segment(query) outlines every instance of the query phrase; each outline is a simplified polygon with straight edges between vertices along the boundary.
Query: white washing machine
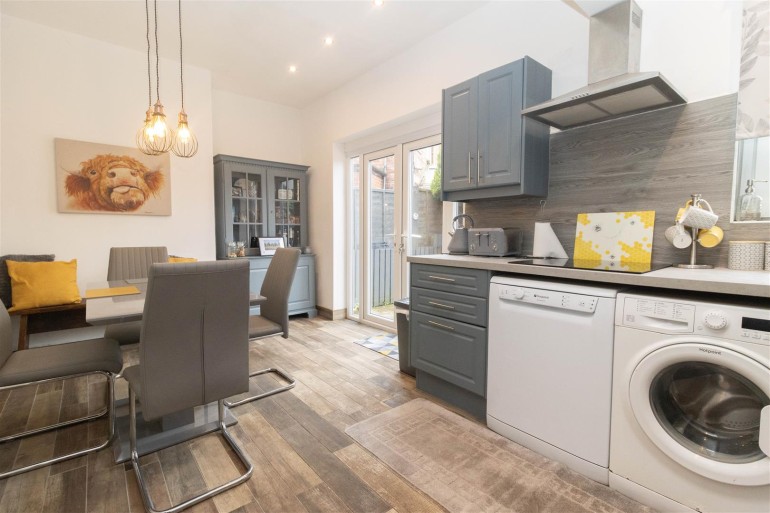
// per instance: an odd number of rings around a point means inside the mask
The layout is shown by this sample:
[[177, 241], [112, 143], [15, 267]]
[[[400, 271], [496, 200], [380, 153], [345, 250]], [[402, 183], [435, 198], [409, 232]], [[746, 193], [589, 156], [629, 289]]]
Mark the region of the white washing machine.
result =
[[613, 376], [609, 485], [622, 493], [661, 511], [699, 511], [707, 513], [769, 512], [770, 508], [770, 335], [770, 308], [757, 302], [721, 303], [662, 296], [620, 294], [617, 298]]

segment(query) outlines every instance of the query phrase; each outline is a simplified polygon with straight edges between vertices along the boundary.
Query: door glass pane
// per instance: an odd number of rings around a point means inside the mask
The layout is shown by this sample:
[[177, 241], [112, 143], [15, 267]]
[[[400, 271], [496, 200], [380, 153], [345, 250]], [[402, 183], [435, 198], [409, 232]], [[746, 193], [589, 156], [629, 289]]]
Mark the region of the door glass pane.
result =
[[350, 190], [350, 203], [351, 207], [349, 228], [350, 232], [350, 242], [351, 246], [350, 250], [350, 282], [351, 286], [350, 295], [351, 300], [350, 305], [349, 312], [352, 317], [360, 318], [360, 301], [361, 287], [360, 282], [361, 272], [360, 268], [361, 260], [361, 247], [360, 240], [361, 234], [360, 183], [360, 157], [355, 157], [350, 160], [351, 185]]
[[743, 376], [728, 368], [710, 363], [696, 362], [686, 362], [673, 365], [660, 372], [652, 382], [650, 390], [650, 403], [661, 426], [679, 443], [697, 454], [716, 461], [728, 463], [745, 463], [759, 460], [765, 457], [758, 445], [761, 409], [770, 403], [770, 399], [753, 383]]
[[369, 228], [371, 249], [369, 263], [370, 292], [369, 297], [368, 313], [390, 321], [395, 320], [392, 294], [394, 281], [393, 272], [394, 268], [395, 188], [395, 156], [391, 155], [369, 161], [367, 170], [371, 184], [369, 198], [370, 211]]
[[442, 234], [442, 215], [443, 203], [441, 199], [441, 145], [437, 144], [409, 152], [408, 161], [410, 181], [410, 210], [408, 214], [410, 238], [407, 249], [409, 255], [428, 255], [441, 253]]
[[275, 223], [276, 237], [283, 237], [287, 247], [297, 247], [301, 246], [301, 238], [300, 221], [301, 215], [300, 198], [299, 179], [291, 178], [284, 176], [274, 176], [275, 199]]

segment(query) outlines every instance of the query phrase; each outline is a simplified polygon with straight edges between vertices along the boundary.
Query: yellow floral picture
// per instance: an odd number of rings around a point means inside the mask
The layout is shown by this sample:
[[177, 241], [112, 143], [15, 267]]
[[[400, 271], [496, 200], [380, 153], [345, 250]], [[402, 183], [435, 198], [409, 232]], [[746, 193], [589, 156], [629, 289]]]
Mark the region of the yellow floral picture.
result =
[[651, 265], [652, 248], [655, 211], [638, 211], [634, 212], [584, 213], [578, 214], [573, 259], [580, 267], [598, 269], [636, 271]]

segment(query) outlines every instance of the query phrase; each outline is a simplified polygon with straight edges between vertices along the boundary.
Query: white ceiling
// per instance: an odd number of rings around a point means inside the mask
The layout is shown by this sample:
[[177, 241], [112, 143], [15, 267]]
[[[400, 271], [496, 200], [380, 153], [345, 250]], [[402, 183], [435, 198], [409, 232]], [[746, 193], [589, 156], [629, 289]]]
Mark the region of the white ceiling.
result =
[[[374, 8], [370, 0], [342, 1], [285, 1], [184, 0], [182, 7], [185, 63], [211, 70], [214, 88], [294, 107], [302, 107], [465, 16], [488, 2], [478, 0], [386, 1], [382, 8]], [[5, 14], [146, 53], [145, 4], [140, 0], [70, 1], [1, 0], [0, 11]], [[178, 61], [177, 1], [158, 0], [160, 56]], [[331, 34], [335, 41], [331, 47], [324, 47], [322, 39]], [[288, 73], [290, 63], [298, 67], [296, 75]]]

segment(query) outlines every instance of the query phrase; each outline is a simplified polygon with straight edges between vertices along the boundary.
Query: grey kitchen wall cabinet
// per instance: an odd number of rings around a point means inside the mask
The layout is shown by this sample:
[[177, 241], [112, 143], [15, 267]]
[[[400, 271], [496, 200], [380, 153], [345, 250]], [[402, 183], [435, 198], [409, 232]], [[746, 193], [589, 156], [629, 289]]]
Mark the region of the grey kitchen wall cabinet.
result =
[[551, 70], [529, 57], [525, 57], [443, 90], [442, 137], [442, 199], [446, 201], [460, 201], [513, 196], [547, 196], [548, 183], [550, 127], [520, 115], [521, 110], [551, 98]]
[[490, 271], [420, 264], [412, 264], [410, 278], [410, 362], [416, 369], [416, 383], [418, 388], [467, 411], [482, 420], [486, 414], [487, 320]]
[[258, 254], [251, 243], [254, 237], [282, 237], [288, 247], [307, 247], [307, 166], [244, 158], [217, 154], [214, 158], [215, 194], [216, 244], [217, 258], [226, 258], [228, 242], [244, 242], [251, 256]]

